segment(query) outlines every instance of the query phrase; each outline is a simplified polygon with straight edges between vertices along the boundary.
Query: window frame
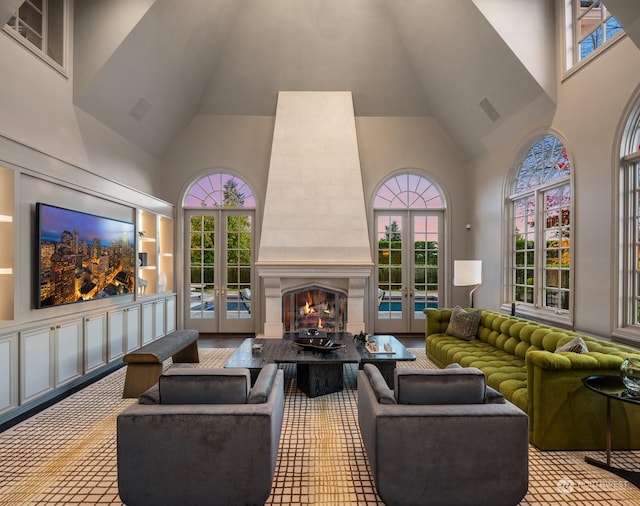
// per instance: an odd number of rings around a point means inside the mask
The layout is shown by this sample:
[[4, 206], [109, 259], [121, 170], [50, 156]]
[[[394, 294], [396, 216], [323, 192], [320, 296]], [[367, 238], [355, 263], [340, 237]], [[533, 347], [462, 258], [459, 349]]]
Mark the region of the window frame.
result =
[[[625, 37], [626, 33], [622, 27], [616, 34], [609, 38], [606, 37], [606, 21], [612, 18], [617, 19], [606, 6], [605, 2], [600, 2], [602, 8], [598, 27], [602, 30], [603, 36], [603, 42], [582, 59], [580, 55], [580, 36], [579, 32], [580, 20], [586, 13], [596, 8], [595, 5], [590, 7], [584, 14], [580, 10], [580, 0], [564, 0], [563, 16], [559, 19], [564, 19], [564, 27], [563, 25], [565, 47], [564, 56], [565, 61], [563, 71], [566, 78], [596, 58]], [[588, 33], [593, 33], [595, 30]]]
[[48, 24], [48, 16], [49, 0], [43, 0], [42, 19], [42, 49], [20, 34], [16, 27], [10, 24], [12, 19], [19, 19], [19, 9], [27, 2], [32, 3], [28, 0], [24, 0], [3, 27], [3, 32], [40, 59], [65, 77], [68, 77], [69, 45], [69, 41], [71, 10], [71, 5], [68, 0], [61, 0], [63, 12], [62, 15], [62, 27], [61, 40], [62, 48], [61, 52], [62, 56], [62, 64], [56, 61], [46, 53], [49, 42], [48, 35], [49, 22]]
[[[541, 320], [558, 326], [570, 328], [573, 324], [574, 312], [574, 280], [575, 274], [573, 241], [575, 225], [571, 217], [575, 217], [574, 169], [572, 159], [564, 139], [555, 132], [545, 132], [534, 137], [521, 149], [515, 163], [506, 179], [504, 204], [506, 209], [504, 214], [505, 246], [504, 264], [503, 301], [501, 309], [511, 312], [515, 306], [517, 314], [536, 320]], [[550, 287], [546, 286], [547, 273], [553, 270], [562, 271], [562, 269], [549, 269], [546, 264], [545, 215], [544, 197], [546, 193], [569, 185], [570, 196], [568, 229], [569, 233], [569, 265], [568, 270], [569, 279], [567, 287], [562, 288], [562, 282], [558, 283], [558, 290], [569, 294], [568, 309], [554, 308], [545, 305], [545, 294]], [[570, 168], [568, 176], [553, 179], [528, 189], [517, 192], [516, 187], [523, 164], [535, 146], [551, 135], [561, 144]], [[516, 232], [516, 202], [532, 198], [535, 207], [533, 214], [535, 226], [533, 232], [533, 267], [528, 269], [525, 262], [525, 269], [533, 271], [534, 279], [532, 286], [533, 298], [531, 303], [516, 300], [517, 278], [516, 250], [515, 246]]]

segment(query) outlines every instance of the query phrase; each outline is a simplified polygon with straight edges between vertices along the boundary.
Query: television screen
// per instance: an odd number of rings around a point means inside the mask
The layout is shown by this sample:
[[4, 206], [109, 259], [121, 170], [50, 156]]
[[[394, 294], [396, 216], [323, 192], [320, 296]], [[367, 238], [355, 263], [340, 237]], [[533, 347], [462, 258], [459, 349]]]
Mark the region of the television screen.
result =
[[136, 265], [135, 242], [135, 224], [98, 216], [37, 202], [36, 209], [38, 238], [37, 257], [38, 281], [36, 303], [37, 309], [84, 301], [135, 293]]

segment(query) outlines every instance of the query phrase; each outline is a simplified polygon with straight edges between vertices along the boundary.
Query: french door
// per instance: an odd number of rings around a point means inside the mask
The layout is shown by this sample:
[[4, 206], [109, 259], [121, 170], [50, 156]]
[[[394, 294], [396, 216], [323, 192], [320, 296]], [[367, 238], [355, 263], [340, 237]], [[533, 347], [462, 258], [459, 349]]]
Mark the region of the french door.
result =
[[442, 229], [443, 215], [442, 211], [413, 210], [387, 210], [375, 212], [376, 247], [377, 295], [374, 326], [376, 333], [424, 333], [425, 323], [424, 307], [438, 307], [438, 301], [442, 299], [443, 290], [442, 283]]
[[254, 213], [250, 210], [225, 208], [213, 210], [185, 210], [185, 230], [187, 231], [185, 243], [185, 294], [185, 327], [208, 333], [223, 333], [254, 332], [253, 315], [251, 309], [253, 289], [253, 233]]

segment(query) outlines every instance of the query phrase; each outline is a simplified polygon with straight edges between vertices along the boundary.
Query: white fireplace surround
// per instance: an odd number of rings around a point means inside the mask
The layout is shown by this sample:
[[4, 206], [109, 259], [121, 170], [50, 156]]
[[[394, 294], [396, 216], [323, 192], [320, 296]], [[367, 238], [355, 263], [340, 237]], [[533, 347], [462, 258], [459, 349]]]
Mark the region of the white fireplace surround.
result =
[[279, 92], [261, 235], [256, 268], [262, 283], [265, 298], [263, 332], [265, 337], [282, 337], [284, 328], [282, 306], [282, 295], [289, 290], [315, 285], [344, 292], [347, 296], [347, 332], [357, 333], [365, 329], [365, 315], [366, 293], [373, 266], [367, 223], [352, 98], [350, 92]]
[[371, 274], [371, 266], [349, 265], [338, 265], [284, 264], [282, 265], [264, 265], [258, 266], [258, 274], [262, 278], [265, 298], [265, 308], [264, 337], [282, 337], [284, 329], [282, 307], [282, 297], [285, 292], [313, 285], [323, 288], [344, 292], [347, 296], [347, 318], [346, 331], [354, 334], [365, 330], [365, 324], [364, 320], [365, 310], [367, 281]]

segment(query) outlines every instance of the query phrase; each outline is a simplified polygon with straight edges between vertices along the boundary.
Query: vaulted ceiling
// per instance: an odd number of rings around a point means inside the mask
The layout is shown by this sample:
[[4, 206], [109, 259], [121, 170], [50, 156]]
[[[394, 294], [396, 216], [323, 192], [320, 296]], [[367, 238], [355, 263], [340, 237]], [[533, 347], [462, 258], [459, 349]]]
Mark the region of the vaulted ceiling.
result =
[[[556, 82], [554, 0], [347, 0], [84, 0], [74, 2], [74, 103], [147, 152], [159, 158], [196, 115], [274, 115], [278, 91], [352, 91], [356, 116], [432, 116], [469, 158], [554, 108]], [[610, 0], [611, 4], [620, 4], [628, 26], [638, 31], [639, 7], [623, 12], [630, 2]]]

